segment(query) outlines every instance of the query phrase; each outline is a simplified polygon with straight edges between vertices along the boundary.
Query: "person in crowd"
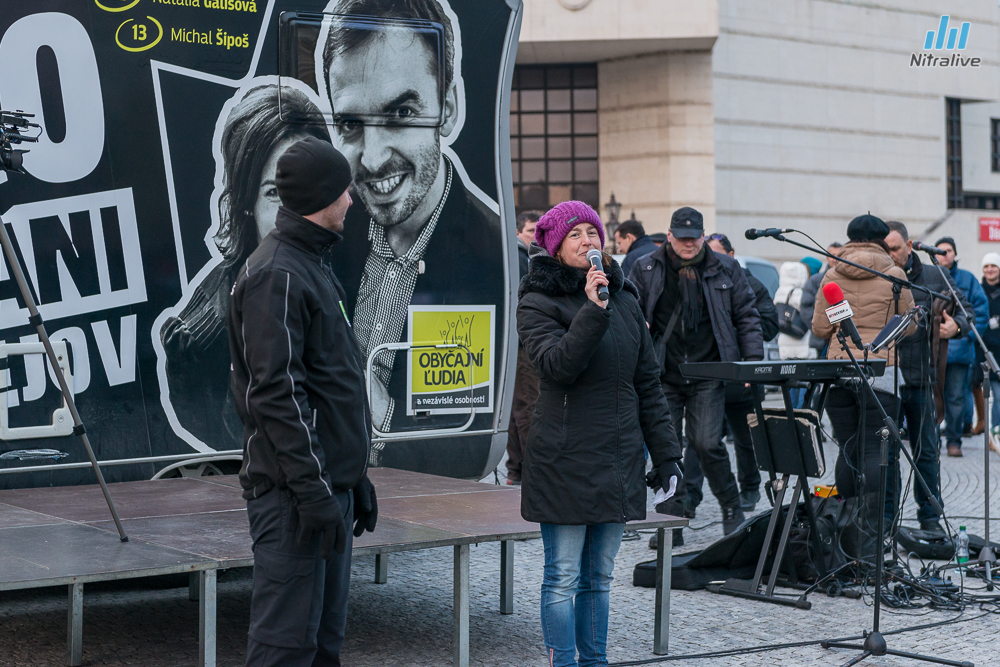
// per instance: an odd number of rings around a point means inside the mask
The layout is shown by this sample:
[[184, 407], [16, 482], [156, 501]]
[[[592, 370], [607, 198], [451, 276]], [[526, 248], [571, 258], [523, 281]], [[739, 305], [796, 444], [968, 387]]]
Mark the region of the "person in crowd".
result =
[[[634, 265], [629, 277], [638, 289], [640, 303], [657, 347], [663, 390], [670, 406], [674, 429], [680, 434], [683, 423], [689, 447], [694, 449], [712, 491], [722, 508], [723, 532], [729, 535], [744, 521], [739, 490], [731, 468], [728, 452], [721, 441], [725, 410], [725, 389], [722, 381], [692, 380], [681, 375], [678, 365], [685, 362], [763, 360], [763, 334], [754, 294], [739, 263], [733, 257], [711, 251], [705, 244], [703, 215], [692, 207], [683, 207], [673, 213], [667, 243]], [[686, 506], [685, 511], [688, 516], [694, 515], [694, 507]]]
[[[540, 389], [522, 469], [521, 512], [524, 519], [541, 524], [545, 558], [541, 598], [541, 623], [550, 666], [559, 667], [580, 664], [605, 666], [610, 584], [625, 522], [646, 517], [646, 498], [644, 441], [663, 487], [682, 489], [681, 451], [659, 381], [659, 369], [634, 286], [626, 281], [616, 261], [605, 255], [606, 274], [591, 267], [586, 258], [587, 251], [605, 247], [603, 225], [596, 211], [581, 201], [560, 203], [539, 219], [529, 272], [520, 285], [516, 324], [520, 339], [540, 377]], [[603, 301], [597, 291], [606, 286], [610, 297]]]
[[[926, 313], [919, 322], [917, 330], [898, 344], [897, 351], [902, 380], [899, 389], [901, 416], [905, 417], [909, 445], [917, 470], [938, 502], [943, 507], [940, 489], [940, 441], [937, 429], [935, 390], [942, 365], [948, 357], [943, 348], [948, 348], [948, 341], [962, 336], [971, 327], [962, 312], [944, 302], [918, 290], [912, 290], [914, 303], [922, 307]], [[912, 248], [913, 243], [904, 224], [897, 221], [887, 221], [890, 231], [885, 240], [895, 265], [902, 269], [910, 282], [941, 294], [950, 294], [948, 282], [936, 268], [923, 264]], [[918, 508], [917, 516], [922, 530], [943, 533], [937, 511], [929, 502], [922, 484], [914, 483], [914, 493]], [[897, 504], [895, 494], [902, 481], [897, 477], [890, 477], [887, 498], [890, 507], [895, 508]], [[966, 303], [966, 308], [971, 312], [971, 306]]]
[[[507, 453], [507, 485], [517, 485], [521, 484], [521, 469], [531, 416], [539, 391], [539, 380], [535, 369], [519, 340], [518, 347], [514, 388], [508, 432]], [[537, 211], [524, 211], [516, 217], [520, 276], [522, 280], [529, 270], [528, 248], [534, 240], [536, 225], [542, 214]]]
[[[801, 317], [801, 302], [805, 286], [810, 277], [808, 265], [803, 262], [784, 262], [779, 269], [779, 286], [775, 294], [774, 301], [779, 304], [786, 304], [799, 311]], [[779, 352], [782, 359], [815, 359], [818, 355], [815, 350], [809, 343], [808, 333], [798, 338], [786, 333], [778, 333]]]
[[814, 257], [808, 256], [799, 261], [807, 268], [810, 277], [816, 275], [822, 270], [823, 266], [822, 262]]
[[[1000, 254], [991, 252], [984, 255], [982, 262], [982, 269], [983, 273], [982, 286], [987, 298], [989, 306], [989, 317], [987, 329], [983, 336], [984, 341], [995, 359], [1000, 359]], [[992, 399], [990, 446], [994, 451], [1000, 452], [1000, 379], [994, 374], [990, 375], [990, 394]]]
[[[825, 273], [837, 263], [833, 257], [827, 259], [825, 267], [808, 279], [803, 289], [799, 307], [800, 315], [807, 326], [811, 324], [814, 312], [816, 296]], [[810, 346], [816, 350], [818, 357], [823, 358], [827, 342], [814, 336], [810, 332], [808, 336]], [[839, 253], [842, 243], [834, 242], [827, 247], [827, 252], [835, 257]]]
[[[733, 439], [737, 463], [737, 479], [739, 484], [741, 508], [745, 511], [752, 511], [760, 499], [760, 488], [761, 478], [758, 470], [746, 416], [754, 410], [750, 387], [742, 383], [727, 383], [725, 389], [725, 420]], [[778, 333], [778, 315], [767, 288], [746, 269], [743, 270], [755, 298], [754, 303], [760, 317], [762, 336], [765, 342], [773, 339]], [[697, 455], [689, 448], [685, 453], [684, 466], [688, 506], [697, 508], [703, 497], [703, 475]], [[714, 233], [707, 237], [706, 243], [713, 251], [732, 257], [736, 256], [734, 249], [726, 234]], [[680, 546], [678, 537], [682, 535], [682, 531], [674, 530], [675, 546]]]
[[330, 137], [320, 111], [306, 95], [291, 86], [281, 89], [284, 111], [297, 119], [295, 123], [283, 122], [279, 116], [277, 84], [264, 84], [247, 89], [225, 119], [219, 148], [221, 169], [221, 192], [218, 198], [218, 229], [213, 240], [222, 259], [179, 306], [180, 312], [166, 319], [159, 332], [170, 404], [180, 426], [200, 441], [218, 450], [236, 449], [240, 446], [242, 428], [228, 388], [229, 364], [227, 317], [231, 288], [244, 263], [265, 236], [274, 228], [279, 202], [274, 182], [277, 161], [287, 148], [301, 139], [312, 136], [329, 142]]
[[527, 274], [529, 266], [529, 246], [534, 240], [536, 225], [542, 214], [541, 211], [525, 211], [517, 215], [516, 220], [516, 236], [518, 249], [519, 267], [519, 275], [521, 279]]
[[[975, 340], [970, 330], [949, 341], [944, 391], [945, 415], [944, 434], [948, 456], [962, 457], [962, 437], [966, 422], [972, 420], [972, 411], [967, 402], [971, 403], [972, 366], [975, 360]], [[956, 245], [952, 237], [941, 237], [934, 245], [947, 253], [938, 260], [960, 292], [972, 306], [976, 320], [974, 324], [981, 335], [987, 330], [989, 307], [983, 288], [970, 272], [959, 268]]]
[[[862, 539], [852, 555], [871, 557], [874, 553], [878, 512], [885, 512], [878, 506], [880, 470], [880, 439], [877, 432], [884, 426], [881, 415], [866, 389], [860, 395], [852, 388], [833, 386], [828, 393], [826, 408], [840, 452], [834, 469], [838, 493], [845, 498], [861, 497]], [[839, 285], [853, 311], [853, 321], [865, 344], [872, 342], [892, 315], [893, 291], [891, 283], [864, 270], [839, 261], [823, 278], [822, 285], [833, 283]], [[849, 242], [841, 248], [839, 258], [900, 278], [905, 278], [903, 271], [894, 264], [884, 240], [890, 230], [886, 223], [872, 214], [855, 217], [846, 228]], [[812, 332], [825, 341], [832, 339], [828, 349], [828, 359], [845, 359], [849, 356], [835, 336], [838, 325], [830, 322], [825, 310], [830, 306], [821, 289], [818, 294], [812, 322]], [[893, 393], [896, 368], [889, 365], [884, 375], [871, 382], [878, 401], [889, 415], [897, 414], [897, 401]], [[900, 313], [913, 307], [914, 302], [909, 289], [904, 287], [900, 294]], [[868, 358], [891, 359], [892, 345], [875, 353], [869, 353]], [[865, 415], [865, 431], [858, 435], [859, 417], [863, 406]], [[863, 489], [859, 484], [860, 479], [865, 480]]]
[[253, 542], [254, 568], [246, 665], [256, 667], [309, 667], [314, 664], [339, 665], [346, 626], [352, 535], [374, 530], [377, 519], [376, 493], [366, 474], [369, 454], [371, 421], [359, 348], [343, 308], [344, 290], [322, 257], [328, 248], [341, 240], [345, 215], [352, 202], [348, 189], [353, 181], [347, 160], [327, 142], [311, 137], [293, 144], [277, 161], [275, 183], [282, 205], [277, 214], [275, 230], [265, 237], [239, 270], [229, 308], [229, 338], [232, 368], [231, 389], [244, 430], [243, 464], [239, 475]]
[[621, 223], [615, 231], [615, 239], [619, 252], [626, 255], [621, 265], [624, 275], [628, 276], [635, 261], [642, 256], [652, 253], [658, 247], [646, 233], [641, 222], [633, 218]]
[[667, 234], [662, 232], [657, 232], [649, 235], [650, 239], [656, 247], [661, 247], [667, 240]]

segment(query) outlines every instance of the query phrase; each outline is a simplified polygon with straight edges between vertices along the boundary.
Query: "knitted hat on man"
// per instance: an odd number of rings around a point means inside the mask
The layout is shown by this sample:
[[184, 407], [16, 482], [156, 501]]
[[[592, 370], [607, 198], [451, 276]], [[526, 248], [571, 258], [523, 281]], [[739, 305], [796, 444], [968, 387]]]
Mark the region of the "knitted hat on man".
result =
[[295, 213], [305, 216], [318, 212], [336, 201], [351, 185], [352, 178], [350, 166], [346, 158], [329, 143], [315, 137], [309, 137], [294, 144], [284, 152], [278, 160], [275, 182], [279, 197], [284, 206]]
[[601, 245], [599, 250], [603, 250], [605, 239], [603, 224], [597, 212], [586, 203], [579, 201], [566, 201], [555, 206], [542, 216], [537, 223], [535, 233], [535, 242], [554, 257], [564, 239], [573, 227], [585, 223], [590, 223], [595, 226], [599, 236]]
[[982, 267], [989, 265], [994, 265], [1000, 268], [1000, 254], [993, 252], [985, 254], [982, 260]]
[[866, 241], [883, 240], [890, 232], [888, 225], [878, 217], [874, 216], [869, 213], [855, 218], [849, 223], [847, 230], [847, 236], [852, 241]]
[[957, 255], [957, 247], [953, 238], [945, 236], [937, 240], [934, 245], [939, 246], [943, 243], [949, 244]]

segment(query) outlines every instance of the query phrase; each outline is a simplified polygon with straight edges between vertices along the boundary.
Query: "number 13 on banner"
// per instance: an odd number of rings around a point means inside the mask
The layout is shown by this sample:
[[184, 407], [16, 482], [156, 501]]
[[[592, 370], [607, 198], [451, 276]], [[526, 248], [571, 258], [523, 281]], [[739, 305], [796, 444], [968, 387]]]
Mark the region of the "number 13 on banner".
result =
[[[150, 43], [146, 43], [151, 36], [152, 30], [148, 30], [146, 23], [136, 23], [134, 19], [128, 19], [121, 24], [116, 31], [115, 40], [118, 46], [124, 50], [130, 52], [141, 52], [152, 48], [162, 39], [163, 33], [163, 29], [161, 24], [151, 16], [145, 17], [155, 25], [157, 33], [155, 37]], [[131, 31], [131, 41], [137, 46], [128, 46], [122, 42], [121, 35], [125, 26], [132, 22]], [[127, 36], [129, 31], [124, 31]]]

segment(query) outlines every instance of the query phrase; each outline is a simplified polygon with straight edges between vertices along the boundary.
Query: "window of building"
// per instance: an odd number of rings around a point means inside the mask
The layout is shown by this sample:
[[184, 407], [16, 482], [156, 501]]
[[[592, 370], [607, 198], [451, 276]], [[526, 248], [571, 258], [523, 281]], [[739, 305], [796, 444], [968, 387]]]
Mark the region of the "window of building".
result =
[[1000, 172], [1000, 119], [991, 119], [991, 168], [992, 172]]
[[546, 209], [562, 201], [573, 199], [581, 200], [597, 208], [599, 196], [598, 185], [597, 69], [596, 64], [554, 66], [519, 66], [515, 68], [512, 86], [510, 119], [511, 151], [515, 206], [517, 210]]
[[946, 97], [946, 144], [947, 166], [947, 208], [965, 208], [962, 183], [961, 111], [961, 100]]

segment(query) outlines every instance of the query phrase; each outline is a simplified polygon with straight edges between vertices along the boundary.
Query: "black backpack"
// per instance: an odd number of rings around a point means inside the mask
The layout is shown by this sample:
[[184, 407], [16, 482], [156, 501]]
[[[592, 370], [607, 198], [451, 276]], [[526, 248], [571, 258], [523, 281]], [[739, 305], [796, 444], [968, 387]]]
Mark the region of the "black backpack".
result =
[[793, 288], [787, 295], [785, 303], [775, 304], [778, 316], [778, 320], [779, 332], [797, 339], [803, 338], [809, 332], [809, 327], [803, 320], [799, 312], [799, 310], [789, 304], [790, 299], [795, 290], [800, 288]]

